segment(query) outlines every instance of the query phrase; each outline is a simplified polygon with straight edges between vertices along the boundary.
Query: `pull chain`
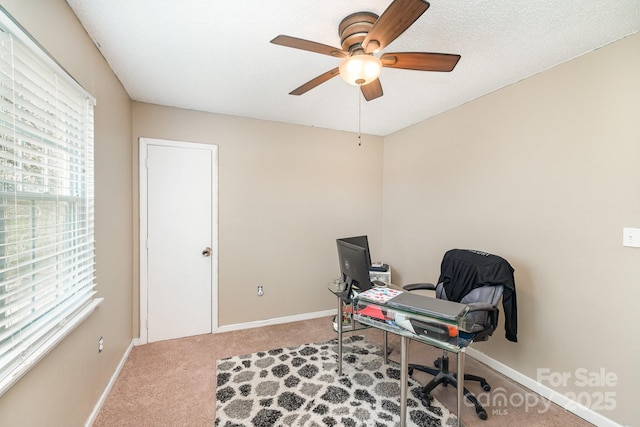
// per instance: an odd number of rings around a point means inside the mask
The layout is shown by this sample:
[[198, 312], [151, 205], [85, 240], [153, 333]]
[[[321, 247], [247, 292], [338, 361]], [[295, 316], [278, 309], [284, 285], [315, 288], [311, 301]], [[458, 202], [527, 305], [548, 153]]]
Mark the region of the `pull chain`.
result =
[[358, 92], [358, 138], [358, 146], [361, 146], [361, 105], [362, 95], [360, 86], [357, 92]]

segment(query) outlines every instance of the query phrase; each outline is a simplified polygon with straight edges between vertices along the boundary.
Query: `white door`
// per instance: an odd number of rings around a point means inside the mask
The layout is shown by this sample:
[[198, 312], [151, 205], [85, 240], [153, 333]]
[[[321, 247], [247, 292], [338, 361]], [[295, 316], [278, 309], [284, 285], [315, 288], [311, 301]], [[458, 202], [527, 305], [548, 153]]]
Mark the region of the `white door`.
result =
[[217, 292], [217, 147], [212, 145], [141, 138], [141, 295], [141, 343], [209, 333], [217, 327], [217, 302], [214, 297]]

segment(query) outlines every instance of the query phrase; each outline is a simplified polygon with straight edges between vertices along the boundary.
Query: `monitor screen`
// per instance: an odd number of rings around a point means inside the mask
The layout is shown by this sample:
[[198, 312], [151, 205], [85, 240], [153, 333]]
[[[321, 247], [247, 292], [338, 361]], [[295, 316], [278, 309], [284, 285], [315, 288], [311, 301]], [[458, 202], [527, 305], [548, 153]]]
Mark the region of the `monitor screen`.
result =
[[372, 288], [369, 273], [370, 262], [368, 249], [349, 242], [344, 239], [337, 239], [337, 244], [338, 256], [342, 278], [346, 284], [346, 288], [350, 291], [354, 287], [362, 291]]

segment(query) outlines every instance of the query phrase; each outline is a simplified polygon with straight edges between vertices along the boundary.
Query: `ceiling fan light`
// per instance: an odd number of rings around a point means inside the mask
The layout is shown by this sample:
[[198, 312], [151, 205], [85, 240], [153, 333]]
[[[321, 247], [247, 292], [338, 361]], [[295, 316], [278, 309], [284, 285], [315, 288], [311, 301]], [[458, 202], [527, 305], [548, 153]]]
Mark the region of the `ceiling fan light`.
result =
[[350, 84], [359, 86], [368, 84], [377, 79], [381, 72], [382, 64], [378, 58], [372, 55], [364, 54], [357, 54], [346, 59], [340, 64], [339, 69], [340, 74], [344, 81]]

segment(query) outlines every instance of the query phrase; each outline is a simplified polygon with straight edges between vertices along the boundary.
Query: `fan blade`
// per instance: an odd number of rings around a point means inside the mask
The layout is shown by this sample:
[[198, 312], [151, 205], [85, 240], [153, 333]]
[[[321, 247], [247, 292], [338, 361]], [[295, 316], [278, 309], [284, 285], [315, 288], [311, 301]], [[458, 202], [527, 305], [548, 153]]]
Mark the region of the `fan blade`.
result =
[[376, 21], [366, 37], [362, 43], [365, 52], [370, 53], [381, 50], [392, 42], [412, 24], [428, 9], [430, 5], [427, 1], [421, 0], [394, 0], [391, 4]]
[[290, 93], [290, 95], [301, 95], [321, 84], [338, 75], [339, 75], [339, 69], [337, 67], [313, 79], [297, 88]]
[[348, 56], [348, 53], [339, 48], [334, 47], [311, 41], [284, 35], [279, 35], [270, 41], [271, 43], [283, 46], [314, 52], [340, 58]]
[[381, 84], [379, 79], [377, 79], [372, 82], [366, 85], [361, 86], [361, 90], [363, 95], [367, 101], [370, 101], [377, 98], [382, 96], [383, 92]]
[[461, 57], [460, 55], [452, 54], [417, 52], [404, 52], [402, 53], [385, 53], [380, 57], [383, 67], [406, 69], [424, 71], [436, 71], [447, 72], [452, 71]]

